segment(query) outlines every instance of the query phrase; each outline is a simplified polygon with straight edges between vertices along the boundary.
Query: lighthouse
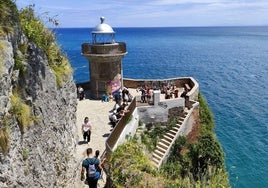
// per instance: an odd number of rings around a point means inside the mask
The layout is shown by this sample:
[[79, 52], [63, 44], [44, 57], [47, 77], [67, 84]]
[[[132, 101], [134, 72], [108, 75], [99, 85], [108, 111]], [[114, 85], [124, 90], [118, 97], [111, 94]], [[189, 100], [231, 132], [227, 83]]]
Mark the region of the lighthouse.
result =
[[112, 94], [119, 91], [123, 86], [123, 78], [122, 61], [123, 57], [127, 54], [126, 48], [126, 44], [123, 42], [115, 42], [115, 33], [112, 27], [105, 23], [105, 17], [100, 17], [101, 23], [96, 26], [91, 32], [92, 38], [91, 43], [82, 43], [82, 55], [87, 58], [89, 62], [90, 82], [90, 90], [91, 98], [95, 99], [99, 99], [104, 94]]

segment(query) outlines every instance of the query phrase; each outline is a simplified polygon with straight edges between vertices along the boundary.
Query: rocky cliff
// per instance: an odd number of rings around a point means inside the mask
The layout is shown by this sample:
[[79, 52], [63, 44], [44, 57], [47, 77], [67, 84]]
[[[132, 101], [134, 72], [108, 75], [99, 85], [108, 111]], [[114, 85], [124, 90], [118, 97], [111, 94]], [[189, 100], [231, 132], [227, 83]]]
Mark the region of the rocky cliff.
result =
[[68, 185], [71, 188], [75, 174], [75, 160], [74, 156], [77, 142], [76, 117], [76, 107], [77, 103], [76, 94], [76, 88], [71, 72], [65, 76], [64, 81], [59, 84], [53, 70], [49, 64], [47, 55], [36, 43], [32, 41], [22, 32], [15, 5], [10, 1], [1, 1], [1, 23], [5, 24], [0, 27], [0, 147], [0, 187], [63, 187]]

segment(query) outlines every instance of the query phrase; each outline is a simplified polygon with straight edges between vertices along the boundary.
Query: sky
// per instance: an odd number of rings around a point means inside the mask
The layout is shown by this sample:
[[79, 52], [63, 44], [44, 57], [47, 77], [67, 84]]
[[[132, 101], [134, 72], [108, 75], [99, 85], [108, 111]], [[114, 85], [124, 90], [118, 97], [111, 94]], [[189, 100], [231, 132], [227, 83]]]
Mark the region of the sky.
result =
[[76, 0], [16, 0], [16, 3], [19, 9], [35, 3], [35, 10], [37, 14], [42, 16], [46, 11], [50, 17], [52, 17], [59, 21], [59, 27], [94, 27], [100, 23], [100, 17], [105, 16], [105, 22], [113, 27], [172, 27], [205, 26], [257, 26], [268, 25], [268, 0]]

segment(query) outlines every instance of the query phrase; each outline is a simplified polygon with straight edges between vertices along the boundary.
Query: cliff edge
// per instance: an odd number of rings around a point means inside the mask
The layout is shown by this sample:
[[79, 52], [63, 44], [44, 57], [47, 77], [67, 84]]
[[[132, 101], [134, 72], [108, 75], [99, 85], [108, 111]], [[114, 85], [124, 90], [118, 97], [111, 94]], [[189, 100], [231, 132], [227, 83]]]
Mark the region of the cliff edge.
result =
[[[45, 49], [56, 48], [55, 39], [53, 36], [50, 42], [42, 34], [40, 40], [47, 43], [45, 48], [40, 46], [29, 33], [25, 32], [25, 27], [22, 26], [21, 21], [27, 21], [19, 13], [13, 1], [9, 0], [0, 0], [0, 20], [2, 24], [0, 27], [0, 187], [57, 187], [72, 186], [73, 180], [76, 175], [74, 171], [77, 167], [75, 165], [75, 153], [77, 140], [76, 115], [77, 102], [76, 97], [76, 87], [72, 76], [72, 72], [68, 60], [58, 52], [51, 58], [47, 50]], [[62, 75], [58, 74], [57, 68], [61, 68], [65, 71]], [[24, 23], [31, 25], [29, 21]], [[31, 9], [28, 9], [29, 13], [31, 13]]]

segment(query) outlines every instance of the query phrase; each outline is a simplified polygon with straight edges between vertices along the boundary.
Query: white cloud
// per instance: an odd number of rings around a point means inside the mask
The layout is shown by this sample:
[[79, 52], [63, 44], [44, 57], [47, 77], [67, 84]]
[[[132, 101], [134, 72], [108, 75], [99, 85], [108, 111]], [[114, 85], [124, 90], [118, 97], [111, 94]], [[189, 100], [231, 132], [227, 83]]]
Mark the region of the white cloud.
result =
[[[105, 16], [107, 23], [115, 27], [118, 26], [124, 27], [133, 26], [182, 26], [235, 25], [252, 25], [256, 24], [261, 25], [268, 25], [268, 4], [267, 0], [261, 0], [257, 1], [249, 0], [138, 0], [134, 1], [130, 0], [102, 0], [82, 1], [76, 2], [72, 0], [59, 0], [55, 1], [49, 0], [36, 0], [35, 2], [37, 10], [40, 12], [48, 11], [52, 15], [59, 15], [58, 17], [62, 27], [93, 27], [99, 23], [99, 16]], [[16, 0], [22, 4], [27, 4], [27, 2], [32, 2], [35, 0]]]

